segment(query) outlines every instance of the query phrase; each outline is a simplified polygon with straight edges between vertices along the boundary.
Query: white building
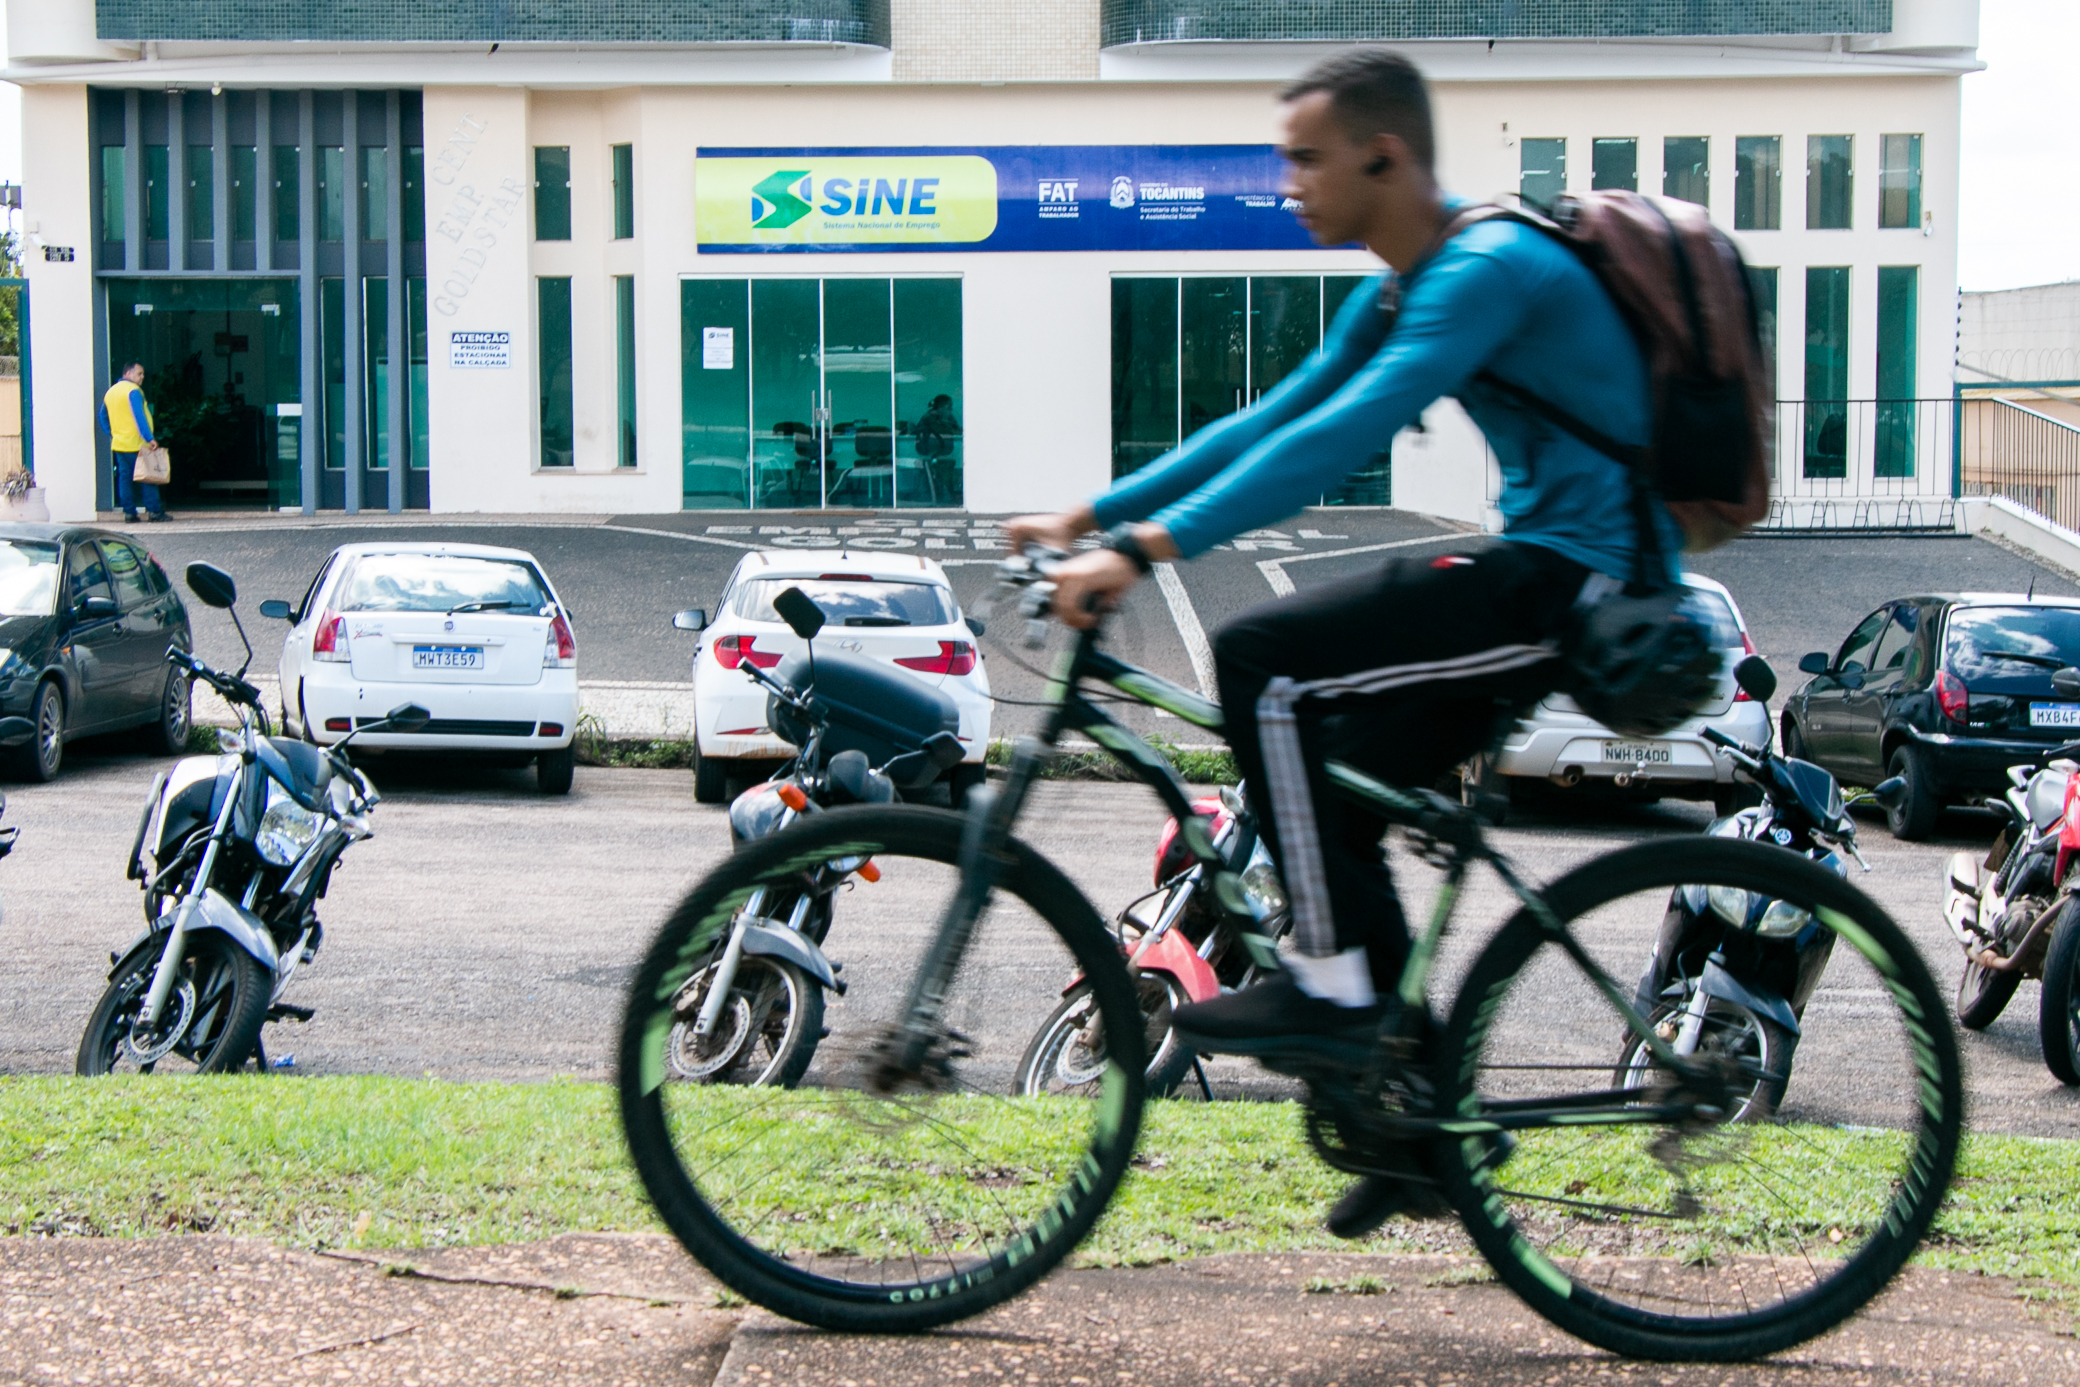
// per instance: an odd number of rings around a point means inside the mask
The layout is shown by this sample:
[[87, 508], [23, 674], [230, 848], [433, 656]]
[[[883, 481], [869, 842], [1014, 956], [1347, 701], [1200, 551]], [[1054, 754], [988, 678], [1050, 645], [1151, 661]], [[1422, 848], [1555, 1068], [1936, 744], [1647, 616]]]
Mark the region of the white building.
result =
[[[1784, 411], [1779, 485], [1788, 492], [1950, 494], [1948, 410], [1913, 403], [1952, 396], [1960, 75], [1976, 68], [1977, 0], [1363, 0], [1309, 7], [1254, 0], [568, 0], [522, 8], [481, 0], [369, 0], [342, 8], [252, 0], [8, 0], [9, 79], [24, 87], [25, 223], [30, 232], [35, 467], [55, 516], [83, 517], [112, 504], [94, 405], [123, 361], [142, 358], [181, 473], [172, 504], [620, 513], [728, 506], [1032, 509], [1076, 499], [1258, 393], [1304, 357], [1369, 257], [1310, 248], [1273, 198], [1276, 86], [1347, 39], [1401, 44], [1434, 78], [1444, 181], [1470, 197], [1621, 185], [1705, 200], [1745, 248], [1772, 315]], [[1340, 497], [1481, 517], [1489, 483], [1477, 434], [1443, 405]]]

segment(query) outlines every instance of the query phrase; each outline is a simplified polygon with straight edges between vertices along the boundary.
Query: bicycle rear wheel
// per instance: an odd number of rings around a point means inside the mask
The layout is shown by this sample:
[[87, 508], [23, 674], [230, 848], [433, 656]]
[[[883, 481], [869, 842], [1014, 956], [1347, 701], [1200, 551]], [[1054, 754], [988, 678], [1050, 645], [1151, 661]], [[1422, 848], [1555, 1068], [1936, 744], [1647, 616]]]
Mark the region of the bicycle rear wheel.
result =
[[[1690, 1075], [1644, 1058], [1653, 1075], [1629, 1074], [1611, 1096], [1613, 1048], [1632, 1043], [1615, 1003], [1527, 909], [1512, 918], [1472, 964], [1439, 1050], [1442, 1111], [1468, 1126], [1440, 1148], [1449, 1196], [1496, 1274], [1543, 1316], [1584, 1340], [1632, 1358], [1738, 1361], [1796, 1345], [1844, 1321], [1876, 1295], [1907, 1260], [1933, 1220], [1951, 1178], [1964, 1117], [1961, 1066], [1944, 996], [1904, 933], [1860, 890], [1798, 855], [1755, 844], [1705, 838], [1642, 844], [1589, 862], [1543, 891], [1546, 904], [1628, 1001], [1643, 942], [1652, 939], [1675, 889], [1753, 922], [1770, 902], [1778, 928], [1832, 930], [1838, 938], [1827, 973], [1797, 1019], [1796, 1072], [1763, 1068], [1763, 1057], [1791, 1046], [1699, 1045]], [[1495, 1138], [1474, 1125], [1509, 1117], [1512, 1105], [1557, 1114], [1549, 1124], [1517, 1130], [1515, 1147], [1498, 1162]], [[1679, 1126], [1624, 1124], [1627, 1104], [1686, 1107], [1709, 1102], [1720, 1112]], [[1759, 1093], [1782, 1094], [1772, 1105], [1740, 1101]]]
[[[962, 816], [928, 808], [896, 806], [836, 809], [744, 847], [688, 894], [654, 941], [631, 987], [619, 1048], [620, 1111], [636, 1169], [666, 1224], [699, 1261], [732, 1288], [778, 1314], [830, 1329], [907, 1332], [967, 1317], [1012, 1297], [1053, 1267], [1084, 1237], [1118, 1185], [1135, 1145], [1145, 1092], [1144, 1024], [1116, 942], [1088, 902], [1058, 870], [1018, 842], [941, 1010], [946, 1029], [934, 1048], [936, 1082], [896, 1097], [876, 1096], [869, 1076], [957, 882]], [[762, 887], [775, 899], [812, 887], [814, 874], [872, 859], [879, 880], [839, 890], [826, 950], [845, 964], [846, 995], [826, 999], [824, 1038], [798, 1088], [782, 1090], [673, 1082], [668, 1049], [686, 979], [706, 964], [739, 909]], [[1093, 1011], [1079, 1037], [1096, 1096], [1011, 1096], [1011, 1080], [1027, 1041], [1079, 972]]]

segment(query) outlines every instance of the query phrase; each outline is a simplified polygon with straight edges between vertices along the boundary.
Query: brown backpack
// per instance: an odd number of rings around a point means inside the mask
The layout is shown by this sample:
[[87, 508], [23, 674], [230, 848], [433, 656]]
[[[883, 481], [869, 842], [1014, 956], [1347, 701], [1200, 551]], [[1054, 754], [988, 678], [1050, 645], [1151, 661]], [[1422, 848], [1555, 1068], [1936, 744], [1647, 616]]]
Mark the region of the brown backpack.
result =
[[[1598, 278], [1630, 327], [1649, 366], [1654, 394], [1651, 440], [1645, 448], [1618, 443], [1561, 406], [1484, 369], [1476, 378], [1588, 445], [1626, 465], [1644, 494], [1657, 495], [1684, 530], [1687, 550], [1706, 550], [1725, 543], [1767, 515], [1770, 495], [1768, 451], [1775, 388], [1761, 350], [1757, 312], [1741, 253], [1697, 204], [1622, 190], [1602, 190], [1558, 198], [1549, 216], [1534, 209], [1482, 205], [1463, 209], [1444, 227], [1440, 241], [1480, 221], [1502, 218], [1532, 226], [1563, 244]], [[1659, 550], [1647, 526], [1645, 549]]]

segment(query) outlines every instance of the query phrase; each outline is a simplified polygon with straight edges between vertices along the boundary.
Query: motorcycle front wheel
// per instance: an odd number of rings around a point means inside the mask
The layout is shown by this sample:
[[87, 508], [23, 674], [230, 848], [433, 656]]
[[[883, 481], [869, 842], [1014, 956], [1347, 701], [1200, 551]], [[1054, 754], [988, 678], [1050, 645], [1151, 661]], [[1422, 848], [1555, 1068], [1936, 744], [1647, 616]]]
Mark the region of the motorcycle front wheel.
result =
[[1988, 969], [1968, 956], [1957, 991], [1956, 1012], [1960, 1024], [1968, 1030], [1983, 1031], [2000, 1016], [2014, 996], [2021, 982], [2020, 972]]
[[[1730, 1061], [1751, 1077], [1729, 1120], [1733, 1123], [1767, 1121], [1780, 1107], [1788, 1082], [1795, 1038], [1781, 1026], [1739, 1003], [1712, 997], [1707, 1007], [1697, 1051]], [[1614, 1085], [1626, 1089], [1650, 1089], [1656, 1081], [1657, 1067], [1643, 1040], [1628, 1032], [1613, 1074]], [[1647, 1018], [1659, 1028], [1681, 1027], [1683, 1008], [1679, 1003], [1659, 1007]]]
[[2046, 959], [2040, 1003], [2040, 1037], [2047, 1066], [2064, 1085], [2080, 1085], [2080, 897], [2067, 902], [2052, 937]]
[[148, 1034], [138, 1034], [136, 1023], [164, 947], [165, 936], [133, 951], [118, 964], [89, 1021], [76, 1058], [76, 1073], [84, 1077], [117, 1073], [223, 1073], [239, 1071], [253, 1055], [272, 998], [273, 978], [268, 970], [220, 932], [206, 931], [188, 936], [175, 982], [156, 1027]]
[[[1039, 1028], [1023, 1056], [1013, 1082], [1013, 1093], [1029, 1097], [1058, 1094], [1096, 1095], [1101, 1090], [1107, 1055], [1096, 1002], [1088, 982], [1078, 982]], [[1135, 979], [1143, 1016], [1149, 1060], [1147, 1081], [1149, 1097], [1171, 1097], [1190, 1070], [1194, 1055], [1176, 1038], [1171, 1019], [1174, 1009], [1190, 1001], [1182, 985], [1167, 975], [1145, 972]]]
[[678, 1013], [681, 1019], [673, 1026], [666, 1048], [673, 1078], [692, 1082], [787, 1087], [797, 1084], [812, 1062], [824, 1020], [823, 990], [791, 963], [753, 954], [741, 959], [729, 998], [709, 1036], [697, 1036], [694, 1023], [708, 992], [703, 984], [713, 965], [694, 976], [681, 991]]

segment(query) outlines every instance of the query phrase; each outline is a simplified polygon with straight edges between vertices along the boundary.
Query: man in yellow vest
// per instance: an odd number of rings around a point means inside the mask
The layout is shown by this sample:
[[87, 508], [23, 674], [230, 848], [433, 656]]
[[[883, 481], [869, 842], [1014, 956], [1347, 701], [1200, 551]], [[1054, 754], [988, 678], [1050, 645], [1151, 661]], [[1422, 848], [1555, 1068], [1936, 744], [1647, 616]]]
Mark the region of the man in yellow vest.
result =
[[154, 522], [167, 520], [156, 484], [134, 482], [134, 471], [139, 451], [160, 446], [153, 429], [151, 412], [141, 389], [145, 369], [138, 361], [126, 364], [117, 381], [105, 393], [99, 412], [100, 427], [111, 438], [116, 500], [127, 522], [135, 523], [142, 518]]

